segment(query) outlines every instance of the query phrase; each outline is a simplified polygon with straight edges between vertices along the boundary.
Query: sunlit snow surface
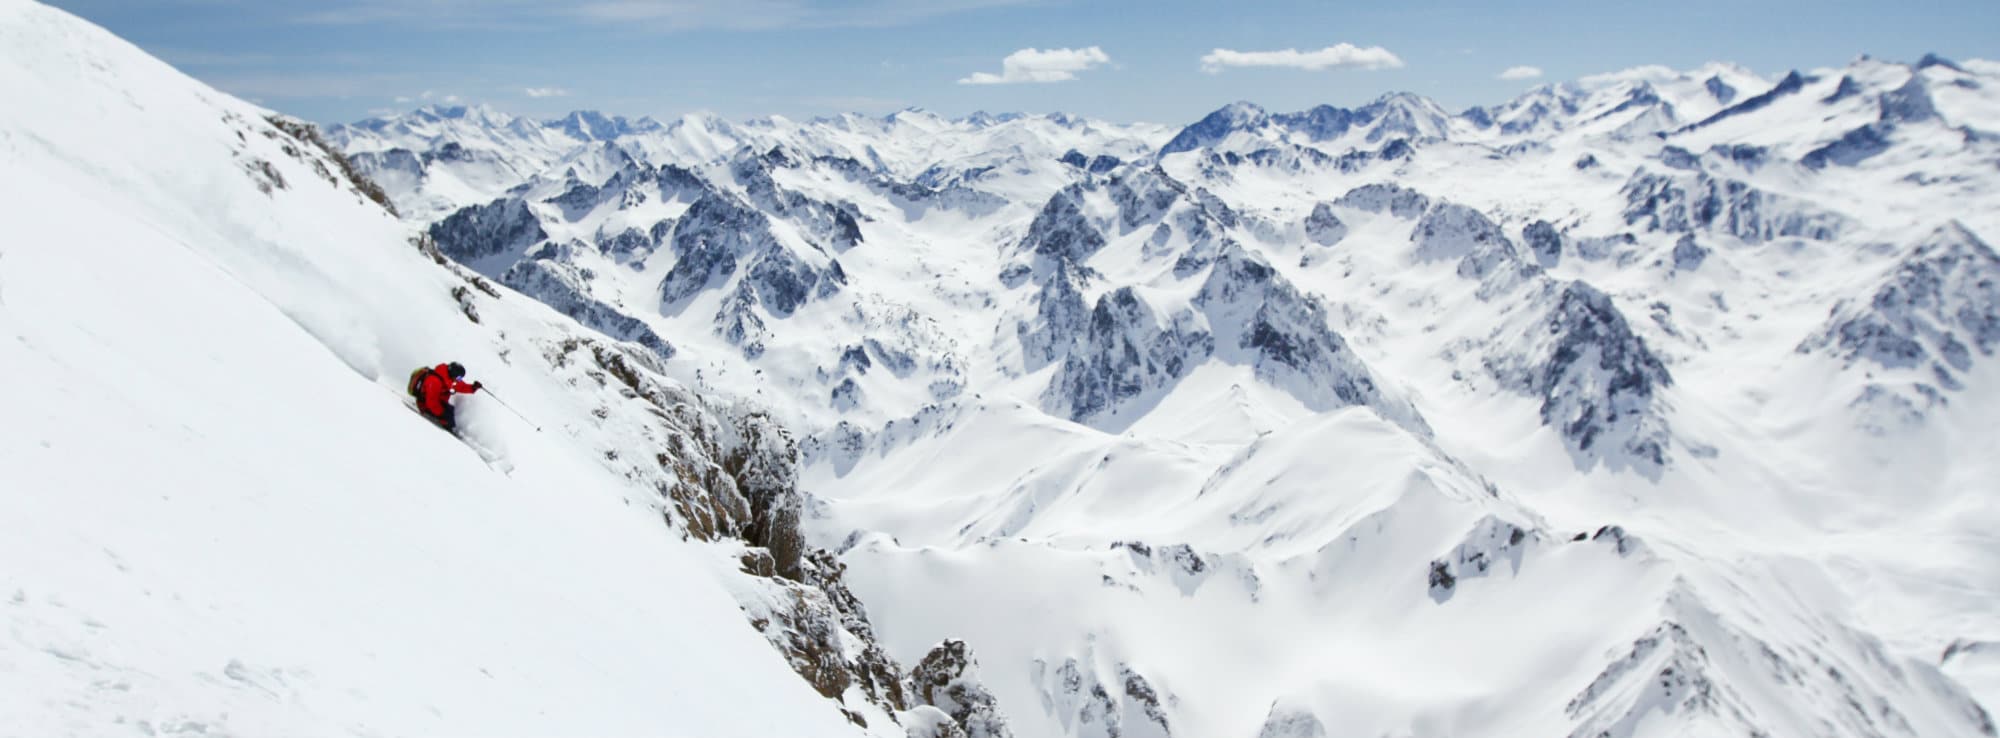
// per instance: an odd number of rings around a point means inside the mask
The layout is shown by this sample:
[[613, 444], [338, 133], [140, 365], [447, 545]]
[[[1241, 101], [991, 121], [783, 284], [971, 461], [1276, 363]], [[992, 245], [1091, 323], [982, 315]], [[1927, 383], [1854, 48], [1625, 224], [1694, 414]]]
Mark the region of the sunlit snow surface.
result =
[[[483, 324], [468, 322], [448, 292], [458, 280], [410, 248], [408, 228], [350, 190], [336, 189], [250, 106], [195, 83], [104, 32], [39, 4], [0, 2], [0, 150], [0, 187], [10, 234], [0, 253], [0, 610], [0, 735], [738, 735], [742, 736], [859, 734], [752, 630], [714, 573], [734, 567], [720, 550], [685, 544], [642, 504], [647, 497], [595, 461], [597, 443], [624, 443], [587, 422], [592, 407], [617, 395], [547, 373], [536, 351], [577, 328], [522, 297], [482, 301]], [[540, 433], [478, 396], [460, 400], [465, 433], [504, 455], [508, 476], [401, 406], [402, 380], [411, 366], [454, 358], [545, 429]]]
[[[1180, 131], [1049, 116], [887, 116], [731, 124], [701, 116], [572, 146], [563, 159], [495, 194], [547, 240], [483, 256], [474, 266], [500, 277], [520, 262], [573, 273], [590, 298], [646, 322], [676, 348], [669, 371], [696, 385], [760, 398], [805, 435], [820, 543], [839, 547], [892, 652], [911, 661], [943, 638], [965, 638], [1019, 735], [1657, 735], [1722, 733], [1978, 735], [1991, 729], [1973, 697], [1994, 701], [2000, 549], [1994, 530], [1995, 279], [1996, 96], [1991, 64], [1866, 60], [1774, 79], [1722, 63], [1687, 72], [1646, 67], [1537, 88], [1511, 102], [1454, 116], [1420, 96], [1391, 94], [1357, 108], [1282, 113], [1236, 103]], [[432, 110], [335, 130], [355, 151], [436, 151], [435, 140], [492, 138], [491, 110]], [[686, 215], [700, 197], [731, 199], [758, 213], [729, 263], [704, 250], [717, 221]], [[432, 229], [450, 251], [490, 245], [457, 215]], [[441, 115], [458, 117], [421, 137], [368, 133]], [[858, 244], [825, 223], [834, 209], [854, 216]], [[685, 174], [672, 189], [639, 176], [669, 164]], [[393, 193], [411, 203], [448, 191], [421, 183]], [[492, 157], [527, 155], [538, 144], [497, 142]], [[561, 126], [506, 118], [523, 131]]]
[[[727, 553], [681, 544], [599, 457], [645, 446], [589, 417], [621, 399], [526, 359], [575, 325], [516, 296], [484, 302], [474, 327], [448, 295], [455, 280], [406, 244], [414, 226], [471, 266], [605, 332], [654, 343], [670, 375], [703, 391], [766, 405], [804, 440], [816, 543], [839, 549], [883, 641], [907, 667], [944, 638], [964, 638], [1016, 736], [1982, 735], [1993, 727], [1975, 700], [2000, 701], [2000, 541], [1995, 535], [1996, 364], [1981, 328], [1994, 310], [1996, 76], [1990, 63], [1904, 65], [1865, 60], [1780, 81], [1721, 64], [1690, 72], [1647, 68], [1555, 85], [1464, 117], [1411, 94], [1291, 115], [1236, 104], [1184, 130], [1050, 116], [947, 118], [919, 111], [812, 121], [524, 121], [481, 109], [438, 109], [329, 131], [406, 211], [400, 224], [284, 153], [257, 109], [190, 82], [110, 37], [38, 5], [0, 4], [0, 88], [27, 104], [0, 108], [1, 191], [18, 238], [0, 246], [0, 357], [8, 368], [5, 480], [0, 589], [0, 689], [0, 726], [26, 735], [119, 732], [828, 735], [852, 728], [751, 630], [717, 579]], [[506, 476], [397, 406], [403, 372], [449, 355], [545, 428], [468, 397], [468, 432], [502, 459]], [[467, 206], [520, 216], [505, 244]]]

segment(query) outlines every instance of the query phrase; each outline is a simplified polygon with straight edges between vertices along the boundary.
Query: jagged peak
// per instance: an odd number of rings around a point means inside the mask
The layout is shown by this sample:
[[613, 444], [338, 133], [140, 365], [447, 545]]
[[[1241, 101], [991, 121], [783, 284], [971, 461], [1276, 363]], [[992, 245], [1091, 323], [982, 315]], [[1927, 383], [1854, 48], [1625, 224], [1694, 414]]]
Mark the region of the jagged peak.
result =
[[1918, 70], [1932, 67], [1941, 67], [1962, 73], [1967, 71], [1957, 63], [1934, 52], [1925, 54], [1915, 65]]

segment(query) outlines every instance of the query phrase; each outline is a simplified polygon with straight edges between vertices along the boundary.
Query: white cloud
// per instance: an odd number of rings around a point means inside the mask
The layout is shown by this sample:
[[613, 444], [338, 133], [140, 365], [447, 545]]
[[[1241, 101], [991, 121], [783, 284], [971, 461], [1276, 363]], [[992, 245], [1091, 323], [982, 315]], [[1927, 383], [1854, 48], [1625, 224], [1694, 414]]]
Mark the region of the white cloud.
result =
[[442, 101], [448, 104], [456, 104], [460, 103], [462, 99], [460, 96], [454, 94], [452, 95], [445, 95], [442, 99]]
[[1201, 58], [1202, 69], [1212, 75], [1230, 67], [1279, 67], [1316, 71], [1333, 68], [1356, 68], [1372, 70], [1400, 68], [1404, 66], [1404, 61], [1382, 46], [1358, 47], [1344, 42], [1315, 51], [1300, 51], [1294, 48], [1270, 51], [1241, 51], [1217, 48]]
[[570, 94], [568, 90], [562, 88], [552, 87], [530, 87], [523, 90], [526, 95], [532, 98], [564, 97]]
[[436, 94], [430, 90], [426, 90], [419, 94], [419, 98], [423, 100], [431, 100]]
[[1059, 82], [1076, 79], [1076, 73], [1111, 61], [1108, 55], [1096, 46], [1079, 49], [1042, 49], [1028, 48], [1019, 50], [1003, 58], [1001, 74], [978, 72], [959, 80], [958, 84], [994, 84]]
[[1505, 80], [1523, 80], [1539, 78], [1544, 74], [1543, 70], [1537, 67], [1524, 65], [1511, 67], [1503, 71], [1498, 75], [1498, 79]]
[[413, 102], [412, 98], [408, 96], [396, 96], [393, 101], [398, 104], [407, 104]]

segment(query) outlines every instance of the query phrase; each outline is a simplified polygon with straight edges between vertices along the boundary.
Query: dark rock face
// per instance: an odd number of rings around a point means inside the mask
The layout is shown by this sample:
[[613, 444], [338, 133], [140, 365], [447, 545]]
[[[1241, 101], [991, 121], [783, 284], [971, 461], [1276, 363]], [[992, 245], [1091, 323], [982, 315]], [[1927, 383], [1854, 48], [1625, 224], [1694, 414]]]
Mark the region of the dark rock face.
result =
[[1327, 105], [1321, 105], [1302, 112], [1272, 116], [1273, 120], [1288, 129], [1304, 133], [1314, 142], [1327, 141], [1341, 137], [1358, 124], [1366, 124], [1367, 117], [1356, 112]]
[[1332, 246], [1344, 238], [1347, 233], [1347, 227], [1332, 211], [1330, 203], [1322, 202], [1316, 204], [1304, 222], [1306, 236], [1311, 242], [1324, 246]]
[[1710, 148], [1710, 155], [1729, 161], [1748, 170], [1754, 170], [1770, 162], [1770, 152], [1767, 147], [1744, 144], [1719, 144]]
[[614, 234], [599, 233], [597, 240], [597, 248], [605, 254], [619, 261], [630, 263], [643, 258], [650, 253], [657, 243], [656, 237], [635, 228], [630, 228]]
[[796, 445], [787, 434], [766, 415], [754, 413], [744, 417], [735, 429], [736, 434], [721, 461], [724, 471], [736, 480], [736, 487], [750, 503], [751, 516], [744, 530], [745, 541], [770, 551], [778, 576], [797, 581], [804, 580], [803, 562], [806, 546], [798, 525], [804, 497], [796, 489], [798, 455]]
[[754, 289], [765, 309], [777, 316], [788, 316], [815, 294], [815, 290], [824, 284], [837, 287], [845, 284], [845, 278], [836, 261], [827, 270], [821, 270], [807, 263], [790, 249], [768, 249], [755, 260], [745, 277], [745, 283]]
[[862, 241], [858, 211], [853, 205], [845, 203], [837, 205], [812, 199], [779, 186], [771, 175], [772, 168], [796, 166], [796, 162], [781, 149], [774, 149], [762, 156], [739, 158], [730, 169], [744, 187], [749, 200], [764, 211], [798, 225], [802, 231], [818, 242], [832, 245], [838, 251], [859, 245]]
[[1852, 130], [1836, 140], [1814, 150], [1802, 157], [1801, 163], [1808, 168], [1817, 170], [1832, 166], [1853, 166], [1887, 150], [1892, 145], [1887, 135], [1886, 125], [1870, 124]]
[[[1051, 669], [1048, 662], [1038, 659], [1033, 663], [1031, 675], [1042, 696], [1045, 709], [1053, 710], [1064, 725], [1075, 725], [1077, 734], [1113, 737], [1136, 733], [1172, 736], [1175, 728], [1167, 718], [1165, 707], [1177, 703], [1178, 698], [1170, 694], [1163, 695], [1142, 675], [1127, 664], [1116, 664], [1116, 673], [1101, 672], [1087, 655], [1083, 660], [1073, 657], [1065, 659], [1061, 666]], [[1132, 725], [1127, 722], [1128, 715], [1135, 712], [1153, 725]]]
[[1562, 234], [1550, 222], [1543, 220], [1538, 220], [1523, 228], [1522, 239], [1538, 264], [1545, 268], [1554, 267], [1560, 262], [1564, 241]]
[[1423, 214], [1430, 208], [1431, 202], [1430, 198], [1410, 189], [1394, 184], [1377, 183], [1362, 186], [1350, 191], [1334, 201], [1335, 205], [1376, 213], [1386, 212], [1398, 218], [1415, 218]]
[[1737, 97], [1737, 90], [1717, 76], [1713, 76], [1704, 83], [1705, 89], [1719, 102], [1726, 105], [1732, 102]]
[[687, 299], [734, 273], [739, 257], [772, 243], [767, 221], [762, 215], [719, 193], [711, 193], [696, 200], [678, 221], [670, 242], [679, 259], [661, 282], [662, 303], [669, 306]]
[[590, 296], [587, 283], [576, 275], [573, 267], [547, 260], [534, 259], [518, 262], [498, 278], [502, 283], [563, 313], [592, 329], [618, 340], [631, 341], [651, 351], [661, 361], [675, 356], [676, 350], [644, 322]]
[[1846, 218], [1788, 198], [1769, 194], [1738, 181], [1698, 174], [1690, 177], [1655, 174], [1643, 171], [1634, 174], [1621, 191], [1627, 201], [1623, 214], [1626, 223], [1660, 231], [1683, 232], [1703, 229], [1732, 235], [1754, 244], [1785, 236], [1829, 241], [1840, 236], [1850, 226]]
[[1071, 352], [1078, 337], [1087, 334], [1090, 313], [1081, 294], [1082, 279], [1067, 262], [1059, 262], [1049, 277], [1044, 281], [1037, 297], [1037, 309], [1035, 322], [1019, 324], [1017, 331], [1030, 370], [1037, 369]]
[[1672, 253], [1673, 266], [1675, 270], [1684, 272], [1697, 270], [1706, 259], [1710, 253], [1709, 249], [1698, 244], [1693, 234], [1685, 234], [1677, 241]]
[[1234, 131], [1258, 127], [1266, 124], [1268, 116], [1262, 108], [1249, 103], [1240, 102], [1218, 109], [1181, 131], [1160, 150], [1159, 155], [1163, 157], [1171, 154], [1189, 151], [1218, 143]]
[[1458, 260], [1458, 274], [1469, 279], [1483, 279], [1507, 264], [1519, 261], [1519, 254], [1500, 226], [1475, 209], [1454, 203], [1439, 203], [1424, 214], [1412, 236], [1416, 245], [1415, 256], [1420, 261]]
[[1683, 148], [1676, 146], [1665, 146], [1658, 156], [1662, 164], [1668, 168], [1687, 171], [1698, 170], [1700, 166], [1700, 160], [1698, 156]]
[[708, 192], [695, 201], [676, 223], [669, 242], [679, 258], [660, 283], [662, 312], [673, 313], [700, 292], [723, 284], [746, 260], [749, 265], [741, 280], [719, 308], [715, 321], [717, 333], [741, 347], [747, 356], [761, 355], [766, 330], [763, 320], [751, 306], [760, 306], [774, 316], [788, 316], [809, 300], [832, 294], [847, 282], [838, 261], [828, 261], [824, 267], [780, 243], [770, 229], [770, 222], [764, 215], [722, 193]]
[[543, 201], [548, 204], [555, 205], [561, 209], [566, 219], [575, 220], [587, 214], [602, 202], [603, 190], [597, 186], [581, 181], [571, 171], [568, 182], [568, 188], [561, 194]]
[[1938, 119], [1939, 115], [1922, 77], [1913, 75], [1902, 87], [1881, 95], [1879, 99], [1879, 120], [1884, 124], [1911, 123]]
[[487, 204], [463, 208], [431, 226], [427, 232], [445, 255], [459, 262], [470, 264], [495, 256], [524, 253], [532, 246], [547, 239], [548, 235], [525, 202], [516, 198], [502, 198]]
[[1384, 395], [1371, 370], [1352, 352], [1344, 338], [1330, 328], [1325, 305], [1301, 293], [1260, 257], [1233, 243], [1222, 250], [1193, 302], [1214, 329], [1213, 342], [1225, 360], [1251, 363], [1257, 377], [1291, 394], [1317, 412], [1352, 405], [1370, 405], [1388, 419], [1422, 435], [1429, 430], [1413, 409]]
[[1797, 93], [1813, 80], [1793, 70], [1772, 89], [1718, 112], [1706, 119], [1679, 129], [1674, 133], [1682, 133], [1706, 127], [1732, 117], [1760, 110], [1787, 96]]
[[1106, 238], [1089, 221], [1081, 209], [1082, 188], [1073, 186], [1053, 195], [1031, 224], [1028, 232], [1020, 247], [1037, 255], [1056, 261], [1067, 261], [1077, 265], [1106, 245]]
[[755, 309], [757, 299], [754, 288], [747, 282], [743, 282], [723, 300], [714, 319], [717, 334], [742, 350], [746, 358], [755, 358], [762, 355], [769, 332], [765, 323]]
[[1672, 380], [1663, 363], [1648, 349], [1607, 295], [1583, 282], [1571, 282], [1563, 286], [1552, 310], [1539, 329], [1545, 337], [1547, 356], [1527, 377], [1527, 390], [1542, 397], [1541, 416], [1545, 424], [1558, 430], [1574, 451], [1581, 453], [1601, 453], [1614, 448], [1655, 466], [1664, 464], [1669, 435], [1655, 402], [1657, 390], [1670, 386]]
[[1123, 163], [1120, 159], [1114, 156], [1100, 154], [1093, 157], [1088, 157], [1075, 149], [1071, 149], [1059, 158], [1060, 162], [1093, 174], [1105, 174], [1115, 169]]
[[1101, 297], [1091, 314], [1089, 325], [1079, 345], [1065, 359], [1043, 398], [1051, 411], [1074, 420], [1082, 421], [1113, 410], [1122, 401], [1168, 386], [1191, 371], [1200, 360], [1213, 352], [1215, 342], [1207, 330], [1190, 313], [1163, 314], [1128, 286]]
[[1444, 557], [1430, 563], [1428, 580], [1430, 597], [1441, 604], [1451, 599], [1459, 582], [1465, 579], [1486, 576], [1491, 568], [1505, 560], [1509, 565], [1508, 573], [1518, 573], [1527, 549], [1541, 542], [1542, 536], [1517, 525], [1489, 516], [1480, 520], [1462, 543]]
[[1822, 104], [1830, 105], [1863, 93], [1862, 86], [1850, 76], [1844, 75], [1838, 84], [1835, 91], [1821, 100]]
[[[1159, 220], [1174, 203], [1191, 196], [1187, 187], [1170, 176], [1157, 165], [1149, 169], [1132, 172], [1112, 180], [1106, 189], [1118, 210], [1121, 223], [1128, 230]], [[1221, 209], [1229, 220], [1234, 220], [1234, 213], [1222, 204]]]
[[1827, 326], [1799, 346], [1800, 353], [1826, 348], [1850, 364], [1863, 360], [1891, 369], [1911, 369], [1930, 365], [1934, 374], [1952, 385], [1951, 371], [1964, 372], [1972, 366], [1974, 352], [1990, 358], [2000, 347], [2000, 259], [1991, 247], [1956, 221], [1938, 229], [1921, 241], [1865, 302], [1846, 299], [1832, 309]]
[[1011, 738], [1011, 733], [997, 706], [994, 696], [977, 679], [977, 663], [964, 641], [952, 639], [935, 646], [911, 671], [915, 701], [936, 707], [950, 716], [969, 738]]

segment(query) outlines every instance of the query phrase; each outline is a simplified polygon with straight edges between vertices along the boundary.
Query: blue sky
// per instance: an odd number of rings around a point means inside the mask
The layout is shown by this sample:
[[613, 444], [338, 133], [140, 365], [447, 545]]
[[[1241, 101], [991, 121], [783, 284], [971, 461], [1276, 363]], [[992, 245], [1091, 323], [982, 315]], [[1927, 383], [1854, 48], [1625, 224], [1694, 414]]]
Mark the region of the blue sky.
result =
[[1453, 109], [1502, 101], [1535, 84], [1648, 64], [1691, 68], [1712, 60], [1734, 61], [1761, 73], [1844, 64], [1860, 54], [1912, 62], [1930, 50], [1955, 58], [2000, 58], [2000, 2], [1992, 0], [1774, 2], [1699, 0], [1646, 3], [1545, 0], [1514, 2], [1240, 0], [1227, 3], [1118, 0], [587, 0], [567, 4], [529, 0], [56, 0], [52, 3], [99, 24], [225, 91], [304, 118], [335, 123], [446, 100], [485, 104], [514, 113], [550, 117], [573, 108], [664, 117], [704, 109], [735, 119], [774, 114], [801, 118], [839, 112], [881, 113], [912, 106], [958, 116], [975, 110], [1073, 113], [1114, 120], [1183, 124], [1236, 99], [1287, 111], [1317, 104], [1358, 105], [1392, 89], [1426, 93]]

